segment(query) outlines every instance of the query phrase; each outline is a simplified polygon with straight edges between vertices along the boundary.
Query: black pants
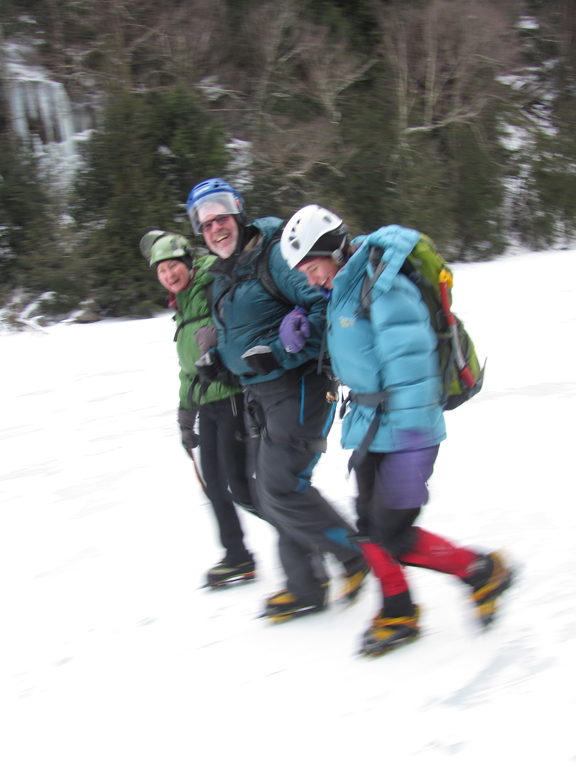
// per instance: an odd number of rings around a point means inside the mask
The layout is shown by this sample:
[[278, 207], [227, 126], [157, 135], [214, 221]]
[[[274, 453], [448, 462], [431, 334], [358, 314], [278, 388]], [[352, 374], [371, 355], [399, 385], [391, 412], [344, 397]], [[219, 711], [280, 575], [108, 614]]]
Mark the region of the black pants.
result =
[[301, 599], [316, 601], [322, 598], [327, 577], [323, 562], [323, 555], [330, 553], [342, 563], [349, 573], [362, 565], [363, 559], [352, 538], [356, 532], [336, 511], [311, 484], [312, 472], [327, 444], [327, 436], [333, 421], [335, 404], [327, 401], [327, 394], [332, 391], [332, 381], [324, 374], [292, 371], [275, 380], [248, 386], [246, 394], [248, 429], [254, 466], [257, 502], [261, 515], [277, 529], [279, 536], [279, 557], [287, 577], [287, 589]]
[[254, 505], [248, 475], [243, 395], [239, 395], [202, 405], [199, 410], [200, 456], [201, 468], [206, 487], [206, 492], [214, 511], [217, 522], [221, 544], [225, 548], [227, 559], [234, 563], [245, 561], [250, 555], [245, 546], [242, 527], [234, 503], [254, 512]]
[[421, 507], [428, 501], [428, 481], [432, 474], [439, 447], [435, 445], [421, 449], [383, 453], [368, 453], [362, 462], [355, 468], [358, 490], [356, 502], [358, 532], [361, 536], [383, 545], [391, 554], [398, 556], [410, 550], [413, 546], [416, 534], [412, 526], [420, 514]]

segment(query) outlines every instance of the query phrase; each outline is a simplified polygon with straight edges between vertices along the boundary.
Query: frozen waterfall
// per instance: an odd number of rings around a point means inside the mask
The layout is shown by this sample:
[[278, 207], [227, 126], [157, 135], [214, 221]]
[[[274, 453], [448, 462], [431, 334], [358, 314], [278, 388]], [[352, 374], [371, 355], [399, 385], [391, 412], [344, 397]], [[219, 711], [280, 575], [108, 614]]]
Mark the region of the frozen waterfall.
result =
[[86, 125], [77, 126], [71, 101], [63, 84], [52, 79], [46, 71], [34, 64], [34, 46], [17, 43], [8, 43], [5, 47], [5, 85], [11, 123], [14, 131], [24, 144], [30, 148], [54, 183], [65, 185], [70, 181], [79, 163], [78, 142]]
[[35, 149], [40, 149], [38, 141], [42, 144], [58, 143], [63, 145], [66, 154], [75, 154], [73, 145], [75, 132], [71, 105], [65, 90], [61, 83], [44, 79], [9, 79], [8, 84], [9, 103], [13, 128], [23, 141], [31, 141], [36, 144]]

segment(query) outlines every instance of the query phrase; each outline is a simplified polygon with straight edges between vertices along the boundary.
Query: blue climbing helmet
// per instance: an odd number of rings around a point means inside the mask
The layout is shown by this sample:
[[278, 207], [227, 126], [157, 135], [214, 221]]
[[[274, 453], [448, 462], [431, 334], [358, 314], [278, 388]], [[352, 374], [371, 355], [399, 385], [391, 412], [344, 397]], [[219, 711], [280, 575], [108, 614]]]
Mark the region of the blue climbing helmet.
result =
[[195, 234], [203, 234], [200, 222], [200, 209], [207, 203], [218, 205], [217, 213], [237, 215], [241, 224], [245, 224], [245, 203], [241, 194], [228, 182], [219, 178], [212, 178], [196, 184], [190, 191], [186, 204], [187, 213]]

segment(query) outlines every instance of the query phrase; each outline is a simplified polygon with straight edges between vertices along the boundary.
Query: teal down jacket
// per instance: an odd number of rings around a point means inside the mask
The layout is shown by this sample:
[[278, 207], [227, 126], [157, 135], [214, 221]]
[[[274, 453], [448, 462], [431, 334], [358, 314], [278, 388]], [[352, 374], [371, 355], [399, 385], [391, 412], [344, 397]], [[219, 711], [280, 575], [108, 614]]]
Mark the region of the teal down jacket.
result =
[[[249, 227], [251, 238], [241, 253], [228, 259], [217, 260], [210, 271], [215, 276], [212, 293], [213, 320], [218, 330], [218, 351], [225, 366], [239, 377], [243, 385], [276, 379], [286, 372], [317, 360], [320, 353], [325, 324], [326, 298], [309, 285], [303, 274], [289, 268], [281, 254], [279, 241], [273, 245], [268, 256], [268, 265], [271, 276], [278, 290], [286, 298], [286, 302], [272, 296], [257, 277], [256, 264], [259, 256], [281, 227], [282, 221], [274, 216], [254, 220]], [[277, 336], [281, 320], [296, 306], [301, 306], [307, 311], [311, 333], [303, 349], [295, 354], [287, 352]], [[260, 345], [270, 347], [278, 363], [278, 367], [267, 375], [256, 375], [242, 357], [243, 352]]]
[[[328, 346], [334, 371], [341, 382], [353, 392], [360, 394], [385, 392], [387, 400], [386, 410], [381, 414], [377, 431], [368, 450], [372, 452], [392, 452], [418, 449], [438, 444], [446, 437], [444, 418], [440, 400], [441, 386], [436, 349], [436, 336], [430, 324], [428, 310], [417, 287], [399, 271], [405, 258], [417, 242], [419, 235], [416, 231], [395, 226], [384, 227], [366, 238], [356, 238], [364, 243], [334, 278], [332, 294], [328, 306]], [[342, 431], [342, 446], [348, 449], [358, 449], [375, 416], [375, 407], [352, 402], [344, 420]], [[370, 317], [363, 317], [361, 311], [361, 290], [365, 275], [375, 274], [368, 260], [370, 245], [378, 244], [384, 251], [382, 258], [386, 265], [372, 290]]]

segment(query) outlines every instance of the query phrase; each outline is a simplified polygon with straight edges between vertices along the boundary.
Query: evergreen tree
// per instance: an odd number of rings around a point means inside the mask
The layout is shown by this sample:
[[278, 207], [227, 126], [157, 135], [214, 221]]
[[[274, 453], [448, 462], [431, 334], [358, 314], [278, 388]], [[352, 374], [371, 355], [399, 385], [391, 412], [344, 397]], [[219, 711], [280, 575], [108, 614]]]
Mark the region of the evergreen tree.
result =
[[115, 95], [106, 109], [102, 126], [87, 146], [86, 163], [77, 183], [75, 213], [81, 235], [81, 252], [89, 263], [94, 293], [102, 310], [113, 315], [148, 315], [164, 296], [145, 267], [138, 246], [140, 238], [148, 230], [157, 228], [190, 233], [183, 208], [189, 188], [201, 178], [222, 172], [228, 159], [224, 144], [224, 134], [215, 122], [200, 109], [195, 99], [178, 90], [159, 95], [140, 96], [125, 91]]
[[[85, 164], [79, 175], [71, 208], [77, 227], [68, 227], [61, 213], [68, 209], [39, 175], [35, 160], [13, 144], [7, 108], [0, 110], [0, 266], [5, 294], [17, 286], [30, 294], [52, 291], [61, 308], [89, 296], [96, 296], [105, 314], [148, 314], [163, 302], [164, 294], [142, 262], [137, 242], [152, 227], [190, 233], [183, 204], [193, 183], [218, 174], [237, 180], [225, 146], [228, 135], [245, 142], [252, 159], [241, 176], [250, 214], [288, 216], [299, 206], [315, 200], [337, 211], [356, 233], [394, 222], [419, 228], [431, 236], [447, 258], [485, 258], [499, 253], [511, 237], [534, 248], [568, 243], [576, 231], [576, 155], [575, 22], [574, 1], [516, 0], [505, 5], [498, 0], [285, 0], [196, 0], [188, 6], [174, 0], [92, 4], [70, 0], [7, 0], [0, 12], [3, 33], [12, 41], [30, 35], [36, 65], [47, 67], [88, 114], [93, 109], [98, 128], [85, 146]], [[0, 40], [0, 76], [5, 77], [1, 53], [9, 48]], [[501, 128], [509, 129], [509, 140], [503, 149]]]
[[3, 224], [0, 230], [0, 266], [2, 274], [2, 288], [4, 301], [16, 287], [31, 299], [43, 293], [52, 295], [48, 302], [55, 311], [75, 306], [82, 294], [81, 286], [82, 280], [63, 238], [53, 206], [53, 193], [41, 178], [34, 158], [5, 136], [0, 142], [0, 214]]
[[442, 153], [446, 164], [445, 190], [450, 202], [453, 228], [448, 241], [455, 256], [460, 259], [471, 260], [493, 257], [502, 253], [506, 245], [503, 172], [506, 166], [506, 153], [499, 140], [498, 129], [498, 111], [493, 109], [486, 112], [474, 131], [467, 125], [456, 125], [445, 131]]

